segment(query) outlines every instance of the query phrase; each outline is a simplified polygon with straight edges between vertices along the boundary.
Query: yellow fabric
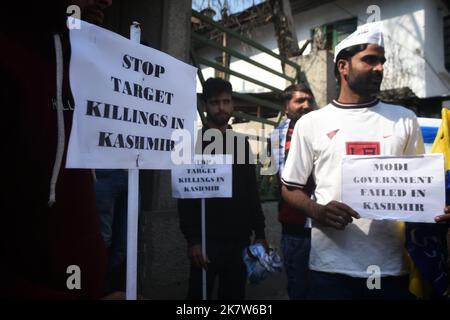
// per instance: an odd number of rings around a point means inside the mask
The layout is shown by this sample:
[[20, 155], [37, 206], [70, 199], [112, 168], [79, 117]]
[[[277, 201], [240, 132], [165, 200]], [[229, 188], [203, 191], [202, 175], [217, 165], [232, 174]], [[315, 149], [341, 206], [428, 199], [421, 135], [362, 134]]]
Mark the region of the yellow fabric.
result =
[[431, 298], [432, 290], [432, 286], [424, 279], [423, 278], [420, 272], [410, 257], [408, 255], [410, 262], [410, 266], [409, 287], [409, 291], [417, 297], [417, 298], [422, 299], [427, 299]]
[[[442, 122], [432, 146], [431, 153], [443, 153], [445, 160], [445, 171], [450, 170], [450, 109], [443, 108], [441, 114]], [[430, 298], [432, 293], [432, 287], [429, 283], [425, 281], [417, 268], [410, 258], [410, 278], [409, 289], [412, 294], [419, 298], [424, 299]]]
[[443, 153], [445, 158], [445, 170], [450, 170], [450, 109], [446, 108], [442, 108], [442, 122], [431, 149], [432, 153]]

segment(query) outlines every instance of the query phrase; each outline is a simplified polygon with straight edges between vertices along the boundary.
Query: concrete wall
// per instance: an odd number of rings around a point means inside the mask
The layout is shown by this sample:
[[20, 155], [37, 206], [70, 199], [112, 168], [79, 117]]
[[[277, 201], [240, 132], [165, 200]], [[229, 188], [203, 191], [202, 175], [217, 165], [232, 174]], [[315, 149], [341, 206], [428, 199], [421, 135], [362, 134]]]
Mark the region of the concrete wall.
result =
[[443, 17], [449, 14], [448, 9], [447, 11], [440, 0], [432, 0], [430, 1], [426, 1], [425, 14], [425, 34], [424, 59], [426, 59], [425, 76], [426, 91], [428, 96], [433, 96], [450, 95], [450, 73], [445, 68], [443, 56], [444, 49], [443, 24]]
[[[289, 59], [300, 65], [302, 71], [306, 80], [314, 94], [316, 102], [319, 107], [325, 106], [328, 102], [337, 97], [337, 90], [336, 81], [334, 75], [334, 71], [333, 54], [327, 50], [320, 50], [312, 54], [304, 55]], [[293, 68], [289, 67], [286, 69], [288, 75], [293, 76], [294, 72]]]
[[[140, 292], [146, 297], [152, 299], [184, 299], [188, 274], [188, 265], [186, 244], [179, 228], [176, 200], [171, 197], [170, 171], [166, 170], [155, 170], [141, 172], [141, 201], [139, 242], [140, 246], [139, 280]], [[160, 1], [162, 14], [161, 19], [161, 25], [154, 31], [161, 35], [161, 50], [178, 59], [188, 62], [190, 43], [190, 24], [191, 0], [181, 1]]]
[[105, 25], [107, 28], [128, 38], [130, 26], [133, 21], [138, 21], [141, 25], [141, 41], [146, 45], [157, 49], [161, 49], [161, 37], [162, 15], [163, 10], [162, 1], [152, 1], [136, 0], [132, 1], [118, 0], [114, 0], [113, 5], [109, 8], [105, 15]]
[[[409, 87], [419, 98], [448, 95], [450, 91], [450, 75], [444, 66], [443, 32], [442, 17], [449, 13], [440, 0], [418, 0], [414, 1], [402, 0], [391, 1], [383, 0], [379, 1], [365, 0], [338, 0], [295, 15], [294, 19], [300, 48], [306, 40], [311, 38], [311, 31], [314, 27], [350, 18], [357, 17], [358, 25], [365, 24], [369, 15], [365, 12], [370, 5], [376, 5], [380, 7], [381, 19], [384, 23], [386, 38], [385, 36], [386, 56], [387, 60], [382, 90]], [[230, 68], [261, 80], [283, 90], [286, 85], [283, 79], [249, 65], [242, 61], [232, 61]], [[270, 24], [251, 32], [252, 39], [257, 41], [277, 53], [277, 46], [273, 26]], [[266, 54], [259, 53], [250, 50], [240, 43], [234, 43], [233, 48], [245, 53], [256, 60], [281, 72], [280, 63]], [[246, 92], [261, 92], [267, 90], [243, 80], [231, 77], [231, 82], [236, 90]], [[209, 57], [218, 56], [217, 52], [206, 49], [203, 53]], [[203, 69], [209, 77], [214, 73], [211, 68]], [[312, 54], [309, 47], [305, 52], [306, 56]]]

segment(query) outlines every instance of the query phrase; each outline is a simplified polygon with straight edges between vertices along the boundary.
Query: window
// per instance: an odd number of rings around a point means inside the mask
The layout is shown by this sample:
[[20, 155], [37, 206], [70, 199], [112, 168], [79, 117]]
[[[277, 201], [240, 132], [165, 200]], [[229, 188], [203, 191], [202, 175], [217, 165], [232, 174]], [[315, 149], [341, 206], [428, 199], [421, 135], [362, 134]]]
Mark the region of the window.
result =
[[343, 20], [328, 24], [322, 26], [323, 37], [326, 42], [325, 49], [330, 50], [334, 50], [335, 46], [341, 41], [356, 30], [357, 26], [357, 18], [353, 18], [349, 19]]

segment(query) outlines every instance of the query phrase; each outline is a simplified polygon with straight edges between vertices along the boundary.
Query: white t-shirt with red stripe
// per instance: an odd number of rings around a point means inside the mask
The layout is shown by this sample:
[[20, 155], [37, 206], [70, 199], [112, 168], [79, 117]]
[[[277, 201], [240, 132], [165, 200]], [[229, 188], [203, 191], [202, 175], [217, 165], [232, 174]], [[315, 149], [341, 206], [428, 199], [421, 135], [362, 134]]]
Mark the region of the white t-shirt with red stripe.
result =
[[[292, 138], [290, 151], [282, 176], [282, 182], [287, 186], [302, 188], [306, 183], [311, 172], [316, 183], [315, 196], [318, 203], [324, 205], [333, 200], [341, 201], [341, 160], [343, 155], [350, 154], [383, 155], [411, 155], [424, 153], [423, 141], [417, 119], [413, 112], [403, 107], [388, 104], [375, 100], [364, 104], [344, 104], [334, 101], [323, 108], [304, 115], [296, 124]], [[313, 222], [312, 239], [310, 258], [310, 269], [318, 271], [343, 274], [355, 277], [368, 277], [367, 268], [371, 265], [376, 265], [380, 268], [382, 276], [398, 276], [408, 272], [404, 251], [404, 223], [385, 220], [370, 220], [361, 218], [355, 219], [341, 231]]]

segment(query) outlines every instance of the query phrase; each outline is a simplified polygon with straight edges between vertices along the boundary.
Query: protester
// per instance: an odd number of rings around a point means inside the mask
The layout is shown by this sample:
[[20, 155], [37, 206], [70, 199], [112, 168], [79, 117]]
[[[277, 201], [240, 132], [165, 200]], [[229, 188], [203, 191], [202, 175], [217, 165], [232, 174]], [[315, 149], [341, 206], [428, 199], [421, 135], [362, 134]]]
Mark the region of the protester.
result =
[[[236, 143], [230, 150], [234, 160], [232, 167], [232, 198], [211, 198], [205, 200], [206, 224], [206, 257], [201, 254], [201, 208], [199, 199], [189, 199], [179, 200], [178, 205], [180, 220], [180, 227], [188, 243], [188, 253], [191, 265], [187, 299], [202, 299], [202, 268], [207, 269], [207, 297], [211, 299], [214, 282], [217, 276], [219, 281], [218, 292], [218, 299], [245, 299], [246, 276], [246, 268], [243, 259], [243, 251], [250, 243], [250, 237], [254, 232], [255, 242], [263, 244], [267, 250], [268, 246], [265, 237], [265, 219], [261, 208], [256, 180], [255, 165], [249, 162], [249, 144], [245, 140], [245, 164], [237, 164], [239, 156]], [[228, 124], [233, 109], [232, 88], [230, 83], [219, 78], [210, 78], [205, 83], [203, 89], [203, 99], [207, 115], [207, 121], [199, 135], [201, 153], [213, 142], [202, 138], [212, 130], [216, 130], [222, 140], [221, 146], [227, 151], [226, 146], [230, 139], [231, 128]]]
[[100, 219], [101, 232], [107, 249], [108, 261], [105, 290], [107, 292], [112, 292], [118, 290], [125, 291], [126, 253], [127, 227], [127, 220], [128, 174], [127, 170], [119, 169], [97, 169], [95, 172], [96, 179], [95, 186], [97, 208]]
[[[405, 108], [380, 102], [375, 96], [379, 91], [383, 75], [383, 65], [385, 61], [382, 25], [378, 22], [362, 26], [335, 47], [335, 71], [340, 88], [339, 97], [325, 107], [302, 117], [295, 126], [290, 151], [282, 176], [282, 195], [287, 202], [313, 219], [310, 259], [309, 286], [314, 289], [308, 292], [309, 299], [407, 299], [412, 297], [408, 290], [408, 267], [404, 247], [404, 223], [398, 221], [362, 219], [352, 208], [341, 202], [341, 157], [346, 154], [403, 156], [423, 153], [424, 149], [422, 138], [415, 115]], [[374, 266], [381, 272], [381, 289], [370, 290], [367, 284], [368, 266]], [[317, 202], [312, 201], [303, 191], [308, 178], [312, 173], [316, 184], [315, 195]], [[450, 208], [446, 207], [443, 215], [435, 217], [437, 222], [450, 220]]]
[[[278, 205], [278, 220], [282, 224], [281, 247], [283, 254], [285, 271], [287, 275], [288, 295], [291, 300], [306, 299], [309, 255], [310, 247], [311, 229], [305, 214], [294, 209], [281, 198]], [[278, 174], [280, 178], [290, 147], [292, 134], [296, 123], [303, 115], [315, 109], [315, 103], [312, 91], [305, 84], [294, 84], [287, 87], [284, 91], [281, 97], [283, 102], [286, 116], [275, 130], [273, 138], [278, 140], [273, 143], [280, 148], [272, 150], [278, 165]], [[314, 187], [314, 180], [310, 177], [304, 190], [307, 195], [311, 197]]]
[[73, 1], [51, 1], [44, 6], [41, 2], [28, 4], [25, 8], [23, 3], [8, 3], [1, 25], [0, 75], [2, 86], [0, 93], [0, 104], [4, 113], [4, 123], [1, 127], [5, 152], [1, 210], [2, 220], [0, 236], [0, 295], [5, 298], [26, 299], [97, 299], [103, 296], [106, 261], [106, 250], [100, 233], [99, 220], [96, 211], [93, 178], [90, 170], [65, 169], [66, 154], [73, 113], [73, 99], [69, 87], [68, 67], [70, 48], [66, 23], [66, 7], [72, 4], [79, 6], [83, 17], [94, 16], [98, 19], [103, 18], [102, 10], [112, 4], [110, 0], [77, 0]]

